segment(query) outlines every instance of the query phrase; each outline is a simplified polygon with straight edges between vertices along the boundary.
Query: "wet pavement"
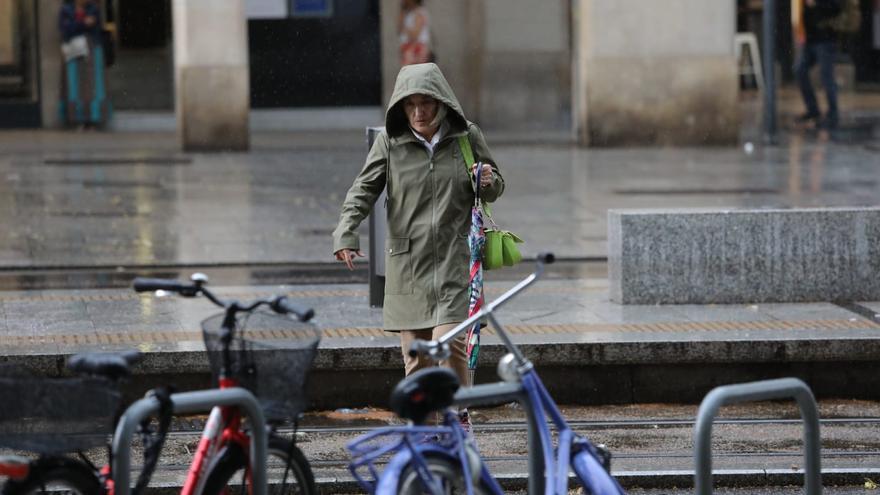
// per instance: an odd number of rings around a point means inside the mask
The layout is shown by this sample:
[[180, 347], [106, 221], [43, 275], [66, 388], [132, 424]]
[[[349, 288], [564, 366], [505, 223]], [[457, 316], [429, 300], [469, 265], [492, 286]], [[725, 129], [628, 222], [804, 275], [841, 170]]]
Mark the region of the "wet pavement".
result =
[[[72, 133], [48, 131], [0, 133], [0, 349], [0, 358], [54, 376], [62, 371], [64, 358], [75, 352], [139, 348], [148, 355], [136, 374], [165, 377], [208, 373], [198, 322], [216, 311], [204, 301], [138, 296], [126, 288], [133, 276], [184, 277], [194, 271], [206, 271], [221, 294], [245, 299], [280, 292], [316, 308], [324, 334], [314, 371], [327, 395], [311, 392], [317, 404], [358, 407], [368, 403], [380, 406], [402, 372], [397, 337], [381, 331], [381, 310], [368, 307], [364, 265], [350, 273], [332, 262], [330, 237], [342, 196], [361, 165], [366, 147], [362, 129], [327, 132], [259, 133], [251, 153], [186, 154], [178, 151], [173, 133]], [[713, 386], [741, 377], [760, 378], [792, 371], [812, 380], [811, 385], [853, 397], [880, 389], [875, 361], [880, 352], [880, 302], [738, 305], [622, 306], [609, 302], [603, 262], [606, 252], [606, 212], [608, 208], [858, 206], [880, 203], [880, 120], [877, 113], [856, 111], [842, 103], [847, 117], [841, 130], [830, 135], [812, 131], [785, 132], [778, 146], [763, 147], [753, 128], [736, 147], [698, 148], [587, 149], [571, 146], [563, 133], [529, 136], [486, 132], [508, 182], [508, 190], [495, 207], [496, 221], [526, 238], [525, 255], [554, 250], [563, 260], [545, 279], [498, 314], [516, 341], [547, 375], [555, 394], [576, 375], [583, 388], [557, 398], [565, 404], [587, 399], [615, 403], [678, 400], [662, 388], [664, 380], [690, 386], [686, 400], [692, 403]], [[589, 433], [621, 453], [618, 472], [667, 471], [666, 486], [680, 486], [691, 464], [688, 427], [658, 431], [622, 429]], [[722, 456], [719, 466], [766, 477], [768, 468], [791, 471], [798, 460], [797, 425], [744, 433], [722, 429], [722, 452], [767, 452], [765, 457]], [[875, 473], [878, 429], [873, 425], [832, 430], [826, 449], [834, 452], [826, 466], [855, 472], [848, 481]], [[319, 460], [317, 475], [333, 493], [355, 491], [337, 462], [346, 436], [312, 432], [301, 439], [309, 457]], [[589, 411], [567, 408], [572, 417], [693, 417], [693, 406], [640, 405]], [[489, 299], [493, 299], [529, 270], [526, 264], [515, 269], [487, 274]], [[478, 379], [490, 381], [501, 350], [498, 339], [488, 329]], [[880, 415], [873, 401], [828, 405], [822, 415]], [[515, 442], [496, 442], [476, 429], [494, 457], [523, 453]], [[501, 458], [494, 467], [512, 480], [522, 480], [522, 467]], [[477, 416], [478, 423], [506, 417], [498, 408]]]
[[[880, 353], [880, 322], [873, 312], [880, 309], [878, 302], [854, 303], [848, 306], [829, 303], [797, 304], [622, 306], [609, 301], [606, 279], [547, 277], [498, 311], [498, 318], [517, 344], [538, 367], [551, 392], [561, 403], [616, 404], [651, 402], [697, 402], [715, 385], [794, 375], [807, 381], [817, 396], [880, 399], [876, 358]], [[139, 295], [128, 289], [0, 291], [0, 354], [6, 362], [24, 366], [37, 373], [54, 376], [63, 373], [65, 359], [73, 353], [140, 349], [145, 360], [134, 368], [135, 380], [128, 389], [134, 395], [143, 394], [144, 389], [171, 382], [181, 390], [208, 387], [210, 374], [199, 323], [218, 310], [203, 299]], [[402, 373], [398, 336], [381, 330], [381, 309], [369, 307], [365, 284], [238, 286], [214, 287], [219, 296], [245, 301], [281, 293], [301, 304], [315, 308], [322, 339], [312, 370], [309, 394], [314, 408], [381, 406]], [[495, 365], [505, 351], [492, 327], [484, 331], [477, 382], [495, 381]], [[250, 332], [249, 337], [284, 348], [287, 328], [281, 334]], [[513, 281], [490, 281], [485, 289], [490, 301], [512, 286]]]
[[[327, 330], [317, 368], [400, 370], [395, 336], [382, 333], [380, 310], [367, 306], [364, 265], [349, 273], [332, 260], [330, 237], [343, 195], [362, 163], [366, 147], [363, 129], [324, 132], [256, 133], [251, 153], [181, 154], [172, 133], [64, 133], [56, 131], [13, 131], [0, 133], [0, 287], [0, 352], [30, 359], [34, 368], [57, 372], [57, 358], [79, 350], [119, 349], [136, 344], [151, 353], [154, 371], [169, 365], [204, 371], [197, 321], [213, 310], [202, 302], [140, 298], [124, 289], [135, 275], [180, 277], [201, 269], [231, 293], [250, 295], [281, 291], [314, 306]], [[609, 302], [602, 259], [606, 256], [606, 213], [609, 208], [854, 206], [877, 204], [880, 199], [880, 110], [879, 98], [860, 110], [844, 99], [842, 128], [834, 133], [784, 130], [778, 147], [754, 142], [755, 125], [744, 127], [742, 144], [732, 147], [595, 149], [572, 146], [564, 134], [525, 135], [486, 131], [507, 180], [507, 191], [494, 208], [497, 223], [523, 236], [525, 256], [549, 250], [568, 262], [551, 279], [502, 312], [502, 320], [515, 326], [517, 338], [548, 364], [643, 365], [650, 363], [736, 363], [748, 357], [766, 363], [797, 360], [869, 362], [877, 341], [872, 301], [845, 308], [835, 304], [695, 306], [622, 306]], [[514, 271], [487, 272], [490, 298], [530, 269], [526, 264]], [[493, 352], [493, 336], [487, 335], [487, 352]], [[632, 383], [618, 388], [638, 393]], [[782, 109], [797, 108], [790, 98]]]
[[[61, 267], [159, 267], [183, 265], [234, 265], [332, 262], [330, 237], [344, 193], [362, 164], [366, 146], [362, 129], [327, 132], [267, 133], [255, 135], [252, 153], [187, 154], [176, 151], [172, 133], [77, 133], [8, 131], [0, 134], [0, 239], [0, 269], [53, 269]], [[566, 143], [564, 134], [522, 141], [523, 135], [486, 132], [507, 181], [507, 191], [494, 207], [496, 222], [526, 239], [523, 251], [527, 256], [547, 250], [569, 259], [603, 258], [606, 254], [606, 211], [610, 208], [859, 206], [877, 204], [880, 197], [880, 119], [877, 113], [849, 111], [840, 131], [830, 134], [811, 131], [783, 132], [780, 146], [766, 147], [752, 140], [732, 147], [596, 149], [579, 148]]]

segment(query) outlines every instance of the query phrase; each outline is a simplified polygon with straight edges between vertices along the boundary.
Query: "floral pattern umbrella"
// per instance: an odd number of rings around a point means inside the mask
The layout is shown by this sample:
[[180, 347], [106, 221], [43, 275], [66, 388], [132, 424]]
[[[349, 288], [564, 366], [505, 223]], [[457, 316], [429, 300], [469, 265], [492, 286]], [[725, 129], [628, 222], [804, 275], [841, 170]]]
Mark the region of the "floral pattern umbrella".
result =
[[[483, 287], [482, 251], [486, 241], [483, 223], [482, 208], [477, 191], [474, 205], [471, 212], [472, 220], [468, 238], [470, 253], [469, 285], [468, 289], [469, 297], [469, 317], [481, 310], [484, 301]], [[468, 331], [466, 349], [471, 385], [473, 381], [473, 376], [476, 368], [480, 344], [480, 330], [481, 324], [478, 320]], [[482, 164], [478, 164], [475, 174], [475, 183], [478, 192]]]

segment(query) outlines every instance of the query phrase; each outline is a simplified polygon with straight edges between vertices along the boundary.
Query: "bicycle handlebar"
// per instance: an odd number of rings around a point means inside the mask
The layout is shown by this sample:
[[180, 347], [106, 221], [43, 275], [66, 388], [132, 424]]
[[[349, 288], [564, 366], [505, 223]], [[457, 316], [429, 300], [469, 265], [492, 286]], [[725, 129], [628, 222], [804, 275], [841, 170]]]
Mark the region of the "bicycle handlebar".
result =
[[310, 321], [315, 313], [313, 309], [290, 301], [284, 296], [276, 296], [270, 299], [262, 299], [256, 300], [246, 305], [242, 305], [235, 301], [225, 301], [217, 297], [203, 285], [208, 279], [202, 275], [196, 275], [193, 282], [183, 282], [178, 280], [166, 279], [134, 278], [133, 287], [136, 292], [162, 291], [173, 292], [185, 297], [193, 297], [202, 294], [216, 305], [227, 309], [227, 312], [249, 312], [262, 305], [269, 306], [276, 314], [294, 314], [300, 322], [306, 322]]
[[408, 355], [411, 357], [416, 357], [420, 354], [426, 354], [438, 361], [448, 359], [450, 352], [448, 344], [442, 344], [434, 340], [429, 341], [417, 339], [412, 342], [408, 351]]
[[315, 314], [313, 308], [303, 306], [289, 300], [284, 296], [277, 296], [270, 304], [270, 308], [277, 313], [285, 314], [290, 313], [294, 314], [301, 322], [306, 322], [312, 319]]
[[555, 255], [551, 252], [544, 253], [540, 253], [536, 256], [536, 260], [540, 265], [549, 264], [553, 264], [555, 261]]
[[190, 297], [195, 296], [198, 292], [198, 286], [193, 283], [185, 283], [177, 280], [142, 278], [136, 278], [133, 282], [133, 287], [136, 292], [150, 292], [160, 290], [178, 293], [182, 295]]

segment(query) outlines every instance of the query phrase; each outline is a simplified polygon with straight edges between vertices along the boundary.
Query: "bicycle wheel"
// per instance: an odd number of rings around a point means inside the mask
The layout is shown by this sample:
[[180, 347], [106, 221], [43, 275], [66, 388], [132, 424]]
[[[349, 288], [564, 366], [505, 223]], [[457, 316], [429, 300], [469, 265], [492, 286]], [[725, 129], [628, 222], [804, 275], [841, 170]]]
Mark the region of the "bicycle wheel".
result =
[[[443, 487], [443, 491], [446, 495], [467, 493], [464, 477], [463, 470], [459, 462], [443, 456], [427, 454], [425, 460], [428, 468], [432, 475], [439, 478]], [[398, 485], [397, 495], [413, 495], [430, 494], [430, 492], [423, 484], [414, 465], [410, 462], [404, 468], [401, 473]], [[481, 478], [473, 487], [474, 495], [491, 495], [493, 492]]]
[[[270, 435], [268, 446], [267, 476], [268, 480], [268, 494], [287, 494], [316, 495], [317, 493], [311, 467], [302, 452], [290, 440]], [[236, 444], [230, 444], [221, 454], [219, 459], [208, 471], [203, 495], [245, 495], [250, 492], [247, 488], [248, 476], [247, 470], [248, 460], [240, 446]]]
[[101, 483], [93, 471], [84, 465], [74, 460], [65, 458], [41, 459], [33, 464], [27, 477], [22, 480], [10, 480], [3, 486], [2, 495], [50, 494], [55, 495], [99, 495], [102, 491]]

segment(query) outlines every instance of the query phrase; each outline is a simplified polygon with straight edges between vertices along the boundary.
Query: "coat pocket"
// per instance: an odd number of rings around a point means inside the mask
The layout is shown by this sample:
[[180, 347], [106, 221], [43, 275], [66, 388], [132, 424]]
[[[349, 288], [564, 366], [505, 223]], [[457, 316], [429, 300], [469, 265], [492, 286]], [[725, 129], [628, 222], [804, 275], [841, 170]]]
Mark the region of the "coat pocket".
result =
[[413, 279], [412, 258], [410, 250], [410, 238], [404, 238], [388, 237], [386, 243], [385, 294], [409, 294], [413, 293]]

